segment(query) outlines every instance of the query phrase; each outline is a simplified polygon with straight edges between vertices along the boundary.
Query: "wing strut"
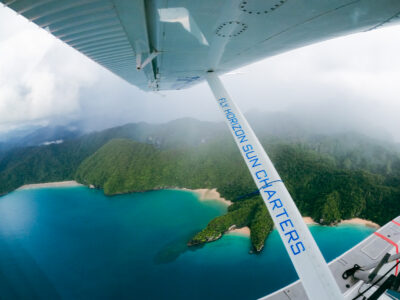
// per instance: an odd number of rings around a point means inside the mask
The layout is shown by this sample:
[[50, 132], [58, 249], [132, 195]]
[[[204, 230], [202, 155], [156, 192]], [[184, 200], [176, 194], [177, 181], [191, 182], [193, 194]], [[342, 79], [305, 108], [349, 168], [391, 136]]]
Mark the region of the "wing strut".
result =
[[208, 72], [206, 76], [209, 85], [224, 116], [225, 120], [258, 188], [266, 205], [299, 277], [302, 282], [307, 295], [312, 300], [333, 300], [344, 299], [333, 276], [309, 230], [295, 204], [265, 151], [245, 118], [228, 94], [218, 76], [213, 72]]

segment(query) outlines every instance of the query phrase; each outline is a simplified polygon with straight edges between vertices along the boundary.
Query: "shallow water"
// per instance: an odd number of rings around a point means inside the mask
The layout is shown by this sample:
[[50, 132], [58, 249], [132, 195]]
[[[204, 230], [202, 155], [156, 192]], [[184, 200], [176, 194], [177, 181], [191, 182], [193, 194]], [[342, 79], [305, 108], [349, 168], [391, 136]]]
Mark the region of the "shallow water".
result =
[[[225, 205], [215, 201], [199, 201], [194, 193], [183, 191], [167, 190], [108, 197], [100, 191], [81, 187], [67, 188], [47, 188], [17, 191], [0, 198], [0, 293], [5, 298], [25, 298], [29, 296], [44, 299], [108, 299], [112, 298], [127, 299], [253, 299], [267, 294], [295, 280], [296, 275], [276, 231], [269, 236], [264, 251], [258, 255], [249, 255], [250, 241], [248, 237], [229, 234], [217, 241], [197, 248], [187, 248], [186, 243], [191, 236], [216, 216], [223, 214], [227, 210]], [[356, 244], [373, 232], [371, 228], [353, 225], [334, 227], [311, 226], [311, 230], [326, 259], [331, 260]]]

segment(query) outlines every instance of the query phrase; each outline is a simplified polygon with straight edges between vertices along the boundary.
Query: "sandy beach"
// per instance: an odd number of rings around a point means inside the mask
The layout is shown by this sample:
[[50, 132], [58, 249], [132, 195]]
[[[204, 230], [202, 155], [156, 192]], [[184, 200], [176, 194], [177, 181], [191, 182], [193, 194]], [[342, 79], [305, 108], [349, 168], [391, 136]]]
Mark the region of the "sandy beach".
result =
[[250, 228], [246, 226], [241, 228], [236, 228], [235, 224], [234, 226], [233, 224], [234, 228], [229, 230], [228, 233], [237, 234], [237, 235], [250, 236]]
[[354, 224], [363, 225], [369, 227], [377, 229], [381, 227], [377, 224], [371, 221], [362, 219], [360, 218], [354, 218], [352, 219], [346, 220], [342, 220], [339, 224], [339, 225], [346, 224]]
[[[246, 236], [250, 236], [250, 228], [246, 226], [241, 228], [236, 228], [236, 227], [234, 224], [228, 231], [228, 233], [231, 233]], [[303, 217], [304, 222], [307, 224], [318, 224], [310, 217]]]
[[303, 217], [303, 221], [307, 224], [318, 224], [310, 217]]
[[[354, 224], [361, 225], [377, 229], [381, 227], [377, 224], [371, 221], [362, 219], [360, 218], [351, 218], [353, 219], [343, 220], [337, 225], [350, 224]], [[303, 221], [307, 224], [318, 224], [310, 217], [303, 217]]]
[[50, 182], [46, 183], [30, 184], [24, 185], [18, 188], [17, 190], [22, 190], [39, 188], [56, 187], [67, 187], [84, 186], [75, 181], [62, 181], [60, 182]]
[[216, 188], [212, 189], [200, 189], [190, 190], [198, 194], [199, 198], [199, 200], [204, 201], [211, 200], [215, 200], [225, 204], [228, 206], [232, 204], [232, 202], [231, 201], [221, 197], [219, 192], [218, 192]]

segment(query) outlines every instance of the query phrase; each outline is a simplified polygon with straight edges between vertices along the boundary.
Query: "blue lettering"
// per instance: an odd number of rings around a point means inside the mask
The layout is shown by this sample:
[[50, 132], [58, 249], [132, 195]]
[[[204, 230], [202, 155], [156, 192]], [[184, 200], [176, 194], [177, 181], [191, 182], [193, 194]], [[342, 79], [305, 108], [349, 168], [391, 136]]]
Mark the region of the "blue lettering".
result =
[[263, 192], [268, 194], [268, 200], [272, 198], [270, 197], [273, 197], [276, 193], [276, 191], [271, 191], [267, 190]]
[[248, 145], [242, 146], [243, 151], [246, 152], [252, 150], [253, 148], [251, 144], [246, 144]]
[[242, 128], [240, 124], [236, 123], [235, 125], [232, 125], [232, 130], [233, 128], [235, 132], [236, 130], [234, 129], [241, 129]]
[[237, 130], [239, 131], [235, 131], [235, 135], [238, 137], [243, 135], [246, 133], [242, 130]]
[[259, 177], [260, 172], [261, 173], [264, 173], [264, 177], [267, 177], [267, 172], [264, 170], [260, 170], [255, 173], [255, 174], [257, 178], [257, 179], [261, 179], [263, 177]]
[[245, 135], [239, 137], [240, 139], [240, 143], [246, 142], [249, 140], [247, 140]]
[[284, 225], [282, 224], [286, 225], [286, 227], [288, 227], [288, 223], [290, 223], [291, 227], [294, 227], [292, 221], [289, 219], [286, 220], [279, 223], [281, 224], [279, 224], [283, 232], [284, 231], [285, 231], [282, 225]]
[[272, 209], [273, 210], [276, 208], [281, 208], [283, 205], [280, 199], [278, 199], [280, 198], [273, 200], [268, 203], [272, 204], [273, 203], [274, 205]]
[[283, 210], [284, 212], [276, 216], [277, 218], [282, 216], [283, 215], [287, 216], [285, 217], [289, 217], [289, 216], [285, 208], [283, 208]]
[[257, 158], [250, 161], [253, 162], [252, 168], [253, 167], [254, 168], [258, 166], [261, 166], [261, 163], [258, 163], [257, 165], [257, 163], [259, 159]]
[[[294, 255], [298, 255], [299, 253], [303, 251], [304, 253], [305, 249], [305, 248], [302, 242], [298, 242], [294, 245], [290, 245], [292, 246], [290, 247], [292, 251], [292, 252]], [[294, 246], [296, 246], [296, 250], [295, 251]], [[301, 245], [301, 250], [300, 248]]]
[[231, 109], [228, 108], [224, 110], [224, 111], [226, 115], [229, 114], [233, 114], [231, 110]]
[[264, 189], [271, 186], [268, 182], [269, 178], [264, 178], [266, 179], [263, 179], [258, 182], [266, 184], [262, 187]]
[[230, 112], [228, 112], [227, 114], [226, 112], [226, 117], [229, 121], [230, 119], [235, 117], [235, 114]]
[[291, 230], [293, 231], [290, 231], [286, 233], [285, 232], [285, 236], [288, 236], [289, 234], [289, 240], [286, 242], [289, 243], [290, 245], [291, 241], [295, 241], [299, 239], [299, 236], [296, 230]]
[[238, 122], [238, 120], [234, 117], [230, 119], [230, 122], [233, 124], [237, 124]]
[[249, 158], [249, 160], [256, 157], [258, 155], [254, 154], [253, 156], [249, 157], [249, 154], [256, 152], [253, 150], [249, 152], [246, 152], [246, 156], [248, 160]]

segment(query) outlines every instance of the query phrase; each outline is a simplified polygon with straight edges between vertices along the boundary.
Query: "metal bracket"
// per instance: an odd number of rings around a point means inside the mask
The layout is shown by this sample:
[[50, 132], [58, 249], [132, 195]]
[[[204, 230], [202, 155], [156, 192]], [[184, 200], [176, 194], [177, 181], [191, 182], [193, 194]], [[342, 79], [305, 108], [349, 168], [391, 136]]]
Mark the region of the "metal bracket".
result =
[[347, 270], [342, 274], [342, 278], [344, 279], [348, 279], [349, 277], [354, 275], [356, 271], [360, 270], [361, 267], [357, 264], [356, 263], [353, 267]]
[[379, 271], [381, 269], [383, 265], [387, 263], [389, 258], [390, 258], [390, 254], [388, 253], [386, 253], [381, 260], [374, 270], [372, 271], [368, 277], [370, 281], [370, 282], [375, 278]]
[[141, 53], [137, 53], [136, 58], [136, 67], [138, 71], [139, 71], [145, 67], [148, 64], [157, 56], [161, 53], [157, 51], [153, 51], [143, 62], [141, 61], [142, 57]]

